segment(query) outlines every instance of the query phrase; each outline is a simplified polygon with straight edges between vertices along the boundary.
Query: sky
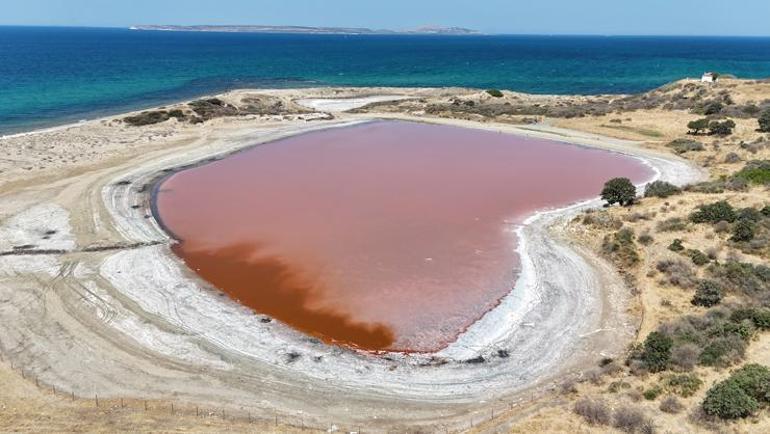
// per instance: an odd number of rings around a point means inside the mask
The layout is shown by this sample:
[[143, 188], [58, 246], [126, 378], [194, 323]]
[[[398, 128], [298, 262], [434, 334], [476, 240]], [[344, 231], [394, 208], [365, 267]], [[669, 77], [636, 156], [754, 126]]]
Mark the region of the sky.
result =
[[770, 36], [770, 0], [367, 0], [0, 0], [0, 25], [38, 25], [124, 27], [136, 24], [251, 24], [366, 27], [380, 29], [406, 29], [426, 25], [461, 26], [488, 33], [537, 34], [645, 35], [707, 35]]

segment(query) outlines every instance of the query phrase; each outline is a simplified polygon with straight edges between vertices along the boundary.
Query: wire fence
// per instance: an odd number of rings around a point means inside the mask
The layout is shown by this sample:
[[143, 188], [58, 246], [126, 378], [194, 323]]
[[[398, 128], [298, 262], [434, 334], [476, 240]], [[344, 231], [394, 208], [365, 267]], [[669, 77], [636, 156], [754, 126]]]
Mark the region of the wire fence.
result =
[[[42, 381], [36, 376], [10, 362], [11, 369], [19, 372], [22, 378], [35, 384], [37, 388], [62, 399], [104, 410], [164, 414], [171, 417], [194, 417], [209, 420], [215, 419], [222, 423], [236, 425], [254, 425], [263, 428], [288, 429], [313, 432], [332, 432], [351, 433], [384, 432], [391, 430], [382, 426], [359, 424], [351, 425], [330, 421], [322, 424], [317, 418], [275, 413], [272, 417], [266, 417], [264, 411], [254, 412], [245, 408], [214, 407], [151, 399], [141, 399], [125, 397], [101, 396], [97, 393], [92, 396], [84, 396]], [[535, 400], [537, 394], [533, 393], [529, 398], [521, 397], [512, 401], [499, 401], [467, 415], [467, 422], [453, 421], [426, 426], [418, 426], [411, 430], [406, 427], [398, 432], [422, 432], [457, 433], [472, 430], [511, 413], [524, 402]], [[0, 362], [5, 362], [1, 353]]]

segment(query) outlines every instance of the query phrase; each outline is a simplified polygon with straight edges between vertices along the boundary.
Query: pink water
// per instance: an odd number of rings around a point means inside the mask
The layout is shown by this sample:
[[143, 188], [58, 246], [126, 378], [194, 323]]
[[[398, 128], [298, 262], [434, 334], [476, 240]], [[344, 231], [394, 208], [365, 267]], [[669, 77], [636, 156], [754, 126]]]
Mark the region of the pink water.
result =
[[652, 176], [651, 170], [636, 160], [609, 152], [491, 132], [415, 123], [384, 121], [351, 127], [325, 130], [266, 144], [209, 164], [175, 174], [163, 183], [156, 199], [162, 222], [182, 241], [174, 250], [197, 273], [241, 303], [324, 341], [371, 350], [430, 351], [443, 348], [499, 302], [514, 286], [519, 265], [515, 251], [515, 225], [538, 209], [561, 206], [598, 195], [605, 180], [622, 175], [640, 183]]

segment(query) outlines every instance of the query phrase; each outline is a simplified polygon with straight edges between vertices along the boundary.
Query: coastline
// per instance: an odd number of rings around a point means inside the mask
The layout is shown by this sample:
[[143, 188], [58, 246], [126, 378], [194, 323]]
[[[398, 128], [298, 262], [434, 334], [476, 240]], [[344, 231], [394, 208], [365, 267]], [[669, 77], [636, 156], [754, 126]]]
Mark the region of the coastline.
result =
[[[197, 146], [185, 146], [189, 152], [181, 154], [173, 149], [161, 153], [164, 157], [129, 163], [105, 171], [94, 186], [118, 235], [127, 241], [164, 243], [154, 246], [122, 251], [101, 257], [97, 263], [99, 277], [89, 280], [98, 284], [88, 289], [104, 302], [113, 297], [113, 310], [128, 300], [140, 306], [145, 319], [156, 325], [155, 337], [142, 332], [140, 323], [126, 319], [121, 324], [125, 334], [146, 337], [140, 347], [160, 353], [171, 348], [176, 351], [165, 356], [190, 364], [195, 372], [223, 371], [211, 373], [210, 392], [204, 387], [177, 383], [191, 400], [222, 400], [236, 402], [251, 395], [250, 387], [240, 386], [230, 391], [213, 385], [217, 383], [231, 383], [239, 374], [259, 372], [291, 378], [301, 372], [302, 378], [296, 378], [297, 385], [313, 385], [313, 396], [345, 391], [356, 406], [391, 406], [382, 413], [383, 418], [414, 400], [422, 400], [421, 409], [410, 408], [418, 419], [435, 420], [450, 405], [454, 420], [462, 421], [469, 411], [484, 407], [473, 403], [481, 397], [497, 398], [516, 395], [546, 384], [568, 367], [562, 363], [570, 346], [552, 345], [550, 362], [535, 366], [527, 355], [517, 360], [492, 359], [481, 372], [477, 367], [461, 363], [462, 359], [477, 355], [490, 355], [497, 349], [496, 344], [507, 338], [532, 340], [531, 336], [511, 336], [516, 325], [525, 322], [511, 313], [505, 300], [495, 309], [497, 313], [479, 321], [479, 330], [467, 330], [453, 349], [440, 355], [461, 362], [427, 369], [423, 365], [431, 362], [430, 357], [412, 356], [398, 359], [373, 361], [358, 353], [319, 345], [291, 331], [275, 325], [262, 327], [254, 315], [234, 307], [232, 303], [217, 301], [210, 289], [202, 287], [168, 250], [169, 239], [154, 219], [147, 219], [133, 208], [138, 202], [148, 206], [146, 191], [136, 192], [136, 184], [147, 185], [151, 177], [171, 168], [210, 158], [216, 158], [289, 135], [390, 116], [374, 116], [345, 115], [345, 120], [308, 127], [306, 123], [284, 127], [262, 128], [256, 133], [247, 125], [232, 135], [211, 139], [205, 134], [194, 142]], [[614, 292], [622, 291], [623, 285], [606, 264], [585, 252], [573, 250], [560, 227], [582, 208], [591, 205], [592, 201], [530, 216], [528, 224], [521, 227], [520, 249], [529, 262], [526, 284], [531, 286], [543, 274], [533, 270], [538, 266], [555, 265], [547, 260], [534, 261], [540, 247], [542, 255], [569, 255], [569, 264], [589, 272], [588, 282], [595, 283], [602, 278]], [[209, 335], [190, 319], [181, 317], [180, 302], [187, 303], [191, 301], [200, 302], [204, 308], [214, 302], [216, 309], [208, 314], [220, 322], [223, 315], [238, 324], [247, 324], [247, 329], [260, 330], [257, 340], [267, 342], [258, 353], [248, 336]], [[691, 166], [674, 158], [633, 148], [631, 144], [574, 132], [569, 138], [581, 144], [636, 153], [655, 167], [660, 166], [663, 175], [681, 183], [697, 179], [701, 171], [693, 170], [678, 180], [674, 179], [679, 168]], [[499, 326], [499, 317], [520, 321], [506, 327], [508, 336], [501, 335], [472, 351], [461, 340], [471, 340], [487, 333], [491, 324]], [[59, 373], [45, 371], [47, 365], [38, 363], [40, 377], [52, 384], [66, 385], [66, 378], [78, 370], [66, 367]], [[275, 348], [284, 348], [287, 342], [294, 348], [301, 348], [303, 358], [287, 367], [284, 361], [285, 353], [276, 355]], [[503, 125], [481, 125], [485, 128], [512, 131], [553, 139], [555, 130], [534, 131]], [[500, 380], [516, 363], [531, 367], [530, 372], [519, 372], [513, 382]], [[622, 315], [609, 319], [621, 336], [631, 337]], [[578, 322], [569, 330], [583, 347], [583, 334], [593, 332]], [[334, 366], [319, 368], [313, 360], [317, 356], [340, 359]], [[113, 388], [112, 394], [137, 393], [128, 383]], [[209, 327], [215, 331], [233, 333], [231, 329], [221, 327], [225, 322]], [[558, 364], [562, 369], [544, 377], [543, 372]], [[280, 395], [281, 387], [286, 387], [283, 380], [270, 387]], [[130, 280], [125, 274], [141, 274], [144, 280]], [[595, 363], [596, 356], [587, 351], [582, 357]], [[80, 123], [55, 130], [61, 132], [73, 127], [89, 127]], [[584, 301], [584, 309], [590, 308], [590, 300], [597, 300], [596, 294]], [[339, 378], [339, 384], [323, 385], [330, 378]], [[459, 126], [470, 126], [468, 122], [446, 121]], [[114, 289], [97, 287], [109, 281]], [[402, 115], [403, 120], [426, 120]], [[126, 179], [131, 179], [132, 185], [118, 185]], [[109, 369], [97, 375], [109, 378]], [[357, 420], [358, 415], [348, 414], [349, 420]], [[164, 395], [161, 390], [143, 392]], [[549, 336], [552, 330], [543, 330], [543, 336]], [[151, 290], [160, 281], [164, 286]], [[157, 318], [165, 318], [161, 328]], [[116, 336], [108, 336], [110, 340], [123, 339]], [[531, 347], [533, 354], [542, 348]], [[156, 282], [146, 276], [160, 277]], [[525, 275], [523, 265], [519, 280]], [[623, 347], [615, 342], [616, 351]], [[269, 407], [256, 410], [269, 412]], [[490, 393], [490, 386], [499, 393]], [[25, 354], [13, 354], [17, 359]], [[304, 400], [313, 399], [310, 393]], [[571, 315], [577, 322], [579, 315]], [[8, 342], [2, 342], [4, 350]]]

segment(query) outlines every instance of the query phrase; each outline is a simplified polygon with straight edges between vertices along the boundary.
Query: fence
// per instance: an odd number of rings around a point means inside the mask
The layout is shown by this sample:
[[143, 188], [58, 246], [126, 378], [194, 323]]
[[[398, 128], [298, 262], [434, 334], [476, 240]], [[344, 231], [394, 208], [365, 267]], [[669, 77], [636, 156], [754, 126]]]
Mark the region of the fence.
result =
[[[11, 369], [20, 373], [22, 378], [35, 384], [40, 389], [60, 398], [86, 405], [90, 401], [94, 408], [112, 411], [150, 412], [156, 414], [165, 414], [172, 417], [193, 417], [210, 420], [215, 419], [223, 423], [230, 423], [234, 425], [254, 425], [254, 429], [272, 427], [277, 430], [284, 429], [317, 432], [346, 432], [350, 433], [383, 432], [389, 430], [382, 427], [368, 427], [364, 424], [352, 426], [333, 422], [321, 423], [315, 418], [275, 414], [271, 417], [265, 417], [264, 412], [258, 415], [246, 409], [216, 408], [160, 400], [129, 398], [101, 397], [97, 393], [92, 396], [81, 396], [72, 391], [68, 391], [54, 385], [44, 383], [37, 377], [10, 363]], [[455, 433], [468, 431], [499, 418], [504, 421], [506, 416], [528, 399], [520, 398], [510, 402], [499, 401], [482, 411], [471, 412], [467, 417], [467, 422], [452, 422], [428, 426], [416, 426], [414, 430], [420, 432], [428, 430], [432, 432]], [[537, 395], [533, 394], [530, 399], [535, 400]], [[0, 354], [0, 362], [4, 362], [2, 354]]]

